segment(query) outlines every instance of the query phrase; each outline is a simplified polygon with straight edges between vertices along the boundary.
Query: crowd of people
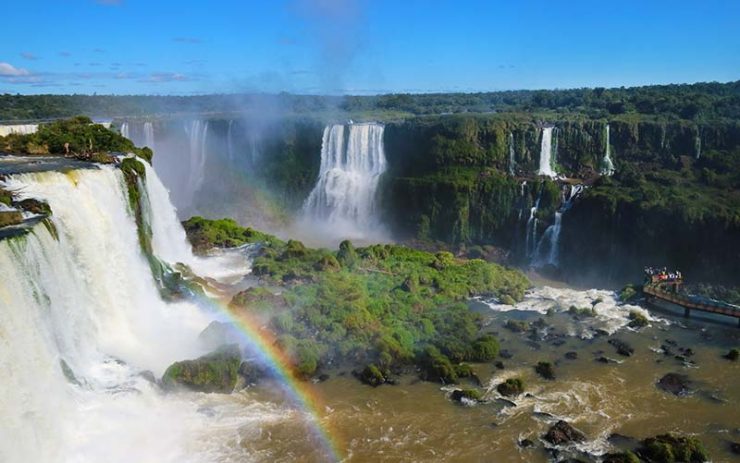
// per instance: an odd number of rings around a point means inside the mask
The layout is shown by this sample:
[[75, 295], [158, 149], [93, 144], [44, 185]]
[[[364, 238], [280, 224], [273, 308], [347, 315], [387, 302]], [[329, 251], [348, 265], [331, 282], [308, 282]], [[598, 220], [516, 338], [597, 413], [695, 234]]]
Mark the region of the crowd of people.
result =
[[666, 267], [659, 268], [649, 267], [645, 267], [644, 272], [645, 270], [646, 278], [649, 279], [652, 283], [673, 282], [682, 282], [682, 273], [678, 270], [673, 271], [669, 272]]

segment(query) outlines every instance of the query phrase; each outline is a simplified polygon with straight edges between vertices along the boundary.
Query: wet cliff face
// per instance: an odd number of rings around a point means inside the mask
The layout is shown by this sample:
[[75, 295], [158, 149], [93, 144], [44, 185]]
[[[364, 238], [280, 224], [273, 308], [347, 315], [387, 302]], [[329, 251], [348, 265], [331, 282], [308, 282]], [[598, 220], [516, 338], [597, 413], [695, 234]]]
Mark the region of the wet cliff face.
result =
[[[701, 123], [620, 119], [609, 121], [610, 156], [616, 167], [616, 174], [609, 178], [598, 176], [606, 150], [606, 120], [533, 120], [520, 115], [499, 115], [488, 117], [457, 116], [413, 120], [387, 125], [385, 143], [390, 168], [384, 180], [384, 204], [387, 220], [400, 236], [442, 240], [453, 243], [491, 243], [505, 247], [521, 257], [530, 210], [539, 197], [537, 240], [553, 220], [554, 212], [564, 199], [557, 182], [534, 177], [539, 162], [542, 125], [554, 125], [552, 162], [557, 173], [591, 184], [584, 194], [564, 216], [560, 249], [562, 274], [581, 281], [620, 282], [634, 277], [644, 265], [671, 265], [681, 267], [689, 277], [724, 281], [740, 267], [740, 231], [737, 211], [740, 206], [740, 125], [736, 122]], [[509, 144], [513, 141], [513, 169]]]

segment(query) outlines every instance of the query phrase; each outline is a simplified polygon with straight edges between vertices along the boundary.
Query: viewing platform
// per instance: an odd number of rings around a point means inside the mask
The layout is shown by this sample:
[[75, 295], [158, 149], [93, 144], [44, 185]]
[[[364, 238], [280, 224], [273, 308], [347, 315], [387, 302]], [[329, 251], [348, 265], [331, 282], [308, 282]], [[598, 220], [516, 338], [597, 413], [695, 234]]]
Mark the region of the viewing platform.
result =
[[649, 302], [652, 298], [680, 306], [684, 308], [684, 316], [688, 318], [692, 310], [738, 318], [738, 327], [740, 327], [740, 307], [727, 303], [702, 296], [688, 294], [681, 292], [681, 287], [683, 283], [683, 279], [680, 272], [667, 273], [665, 270], [660, 271], [656, 271], [652, 269], [646, 269], [646, 279], [642, 289]]

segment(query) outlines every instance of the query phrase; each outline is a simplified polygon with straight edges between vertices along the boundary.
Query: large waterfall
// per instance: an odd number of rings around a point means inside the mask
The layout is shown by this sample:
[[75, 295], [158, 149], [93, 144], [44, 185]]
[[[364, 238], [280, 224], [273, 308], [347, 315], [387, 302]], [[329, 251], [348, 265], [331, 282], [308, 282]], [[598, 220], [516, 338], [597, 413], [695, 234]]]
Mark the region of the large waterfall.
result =
[[553, 153], [552, 139], [553, 127], [543, 127], [542, 132], [542, 137], [539, 164], [538, 175], [546, 176], [552, 178], [556, 177], [556, 173], [553, 169], [552, 164], [553, 164], [552, 151]]
[[377, 187], [381, 176], [386, 170], [386, 160], [383, 145], [384, 125], [371, 123], [326, 126], [324, 130], [322, 142], [320, 171], [318, 181], [304, 204], [304, 213], [308, 219], [323, 225], [336, 236], [356, 238], [364, 238], [378, 229], [380, 225], [377, 208]]
[[148, 147], [153, 150], [155, 149], [154, 128], [152, 122], [148, 121], [144, 123], [144, 146]]
[[605, 131], [605, 151], [603, 161], [602, 159], [601, 174], [604, 175], [609, 176], [613, 174], [615, 170], [614, 165], [611, 159], [610, 152], [610, 129], [609, 124], [606, 124]]
[[0, 242], [0, 299], [2, 307], [0, 314], [0, 361], [5, 377], [0, 402], [4, 424], [0, 445], [1, 462], [100, 461], [159, 461], [169, 455], [187, 456], [188, 428], [200, 420], [193, 406], [163, 396], [138, 373], [148, 370], [159, 376], [171, 362], [201, 354], [196, 339], [208, 320], [193, 304], [167, 304], [162, 301], [138, 243], [136, 225], [129, 210], [121, 171], [105, 166], [97, 170], [81, 170], [68, 173], [49, 172], [9, 176], [5, 187], [19, 192], [22, 197], [34, 197], [48, 202], [53, 211], [53, 229], [38, 224], [28, 236]]
[[[188, 393], [164, 394], [146, 376], [159, 377], [171, 362], [203, 354], [197, 337], [212, 317], [188, 302], [166, 303], [161, 299], [147, 261], [139, 245], [135, 221], [129, 206], [121, 171], [107, 165], [97, 169], [8, 175], [3, 186], [18, 193], [20, 198], [35, 198], [49, 202], [53, 227], [38, 223], [26, 236], [0, 241], [0, 366], [4, 375], [0, 397], [3, 431], [0, 435], [0, 461], [5, 463], [46, 462], [170, 462], [243, 461], [245, 449], [233, 444], [234, 435], [223, 428], [223, 416], [212, 407], [232, 407], [227, 396], [204, 405], [201, 395]], [[181, 230], [173, 225], [174, 212], [153, 170], [147, 169], [147, 192], [155, 253], [194, 264]], [[231, 413], [231, 419], [259, 418], [245, 403]], [[203, 406], [213, 411], [204, 414]]]
[[35, 133], [38, 129], [38, 124], [18, 124], [16, 125], [0, 125], [0, 136], [4, 137], [13, 134], [25, 135]]

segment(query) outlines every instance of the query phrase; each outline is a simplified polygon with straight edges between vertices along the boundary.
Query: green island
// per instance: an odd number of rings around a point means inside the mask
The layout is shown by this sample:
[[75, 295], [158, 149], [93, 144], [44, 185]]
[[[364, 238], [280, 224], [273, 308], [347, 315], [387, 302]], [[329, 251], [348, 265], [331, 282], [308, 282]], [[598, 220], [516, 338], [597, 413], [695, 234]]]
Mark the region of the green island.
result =
[[464, 362], [488, 362], [495, 358], [500, 348], [494, 337], [482, 333], [478, 315], [467, 307], [466, 300], [475, 295], [489, 295], [511, 303], [520, 300], [530, 283], [521, 272], [477, 259], [459, 259], [447, 252], [430, 253], [398, 245], [378, 245], [356, 248], [348, 241], [342, 242], [336, 251], [308, 248], [296, 240], [282, 241], [272, 236], [240, 226], [230, 219], [214, 220], [193, 217], [183, 223], [189, 238], [197, 250], [203, 251], [215, 246], [230, 247], [257, 242], [259, 250], [253, 264], [253, 274], [261, 279], [264, 286], [249, 289], [234, 296], [230, 305], [233, 310], [250, 312], [255, 316], [266, 317], [279, 342], [293, 357], [297, 374], [307, 377], [316, 374], [321, 368], [348, 365], [362, 371], [359, 377], [369, 383], [379, 384], [408, 366], [418, 366], [426, 379], [451, 383], [473, 373]]

